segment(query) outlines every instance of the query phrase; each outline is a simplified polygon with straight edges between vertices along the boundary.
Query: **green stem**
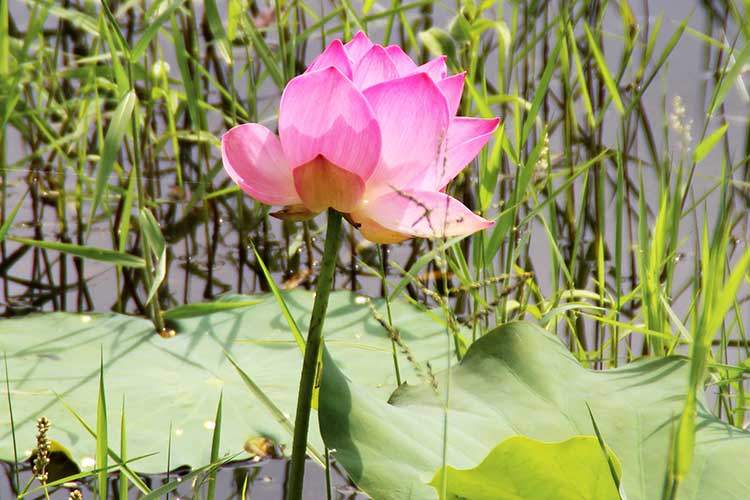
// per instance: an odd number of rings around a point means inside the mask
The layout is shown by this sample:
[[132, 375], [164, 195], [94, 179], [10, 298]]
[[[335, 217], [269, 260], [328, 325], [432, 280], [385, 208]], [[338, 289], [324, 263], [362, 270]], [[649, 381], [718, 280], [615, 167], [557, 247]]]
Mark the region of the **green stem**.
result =
[[328, 214], [326, 237], [324, 251], [317, 283], [315, 299], [307, 338], [304, 359], [299, 388], [295, 421], [291, 465], [287, 485], [286, 500], [301, 500], [302, 492], [309, 423], [317, 364], [322, 343], [322, 332], [330, 293], [334, 277], [337, 257], [340, 241], [340, 233], [342, 218], [341, 214], [330, 208]]
[[392, 355], [397, 385], [397, 387], [401, 385], [402, 381], [401, 380], [399, 364], [397, 351], [396, 340], [392, 335], [393, 331], [393, 323], [390, 302], [388, 286], [386, 275], [385, 254], [384, 245], [378, 245], [382, 276], [382, 281], [383, 293], [386, 304], [387, 315], [389, 331], [389, 336], [391, 336]]

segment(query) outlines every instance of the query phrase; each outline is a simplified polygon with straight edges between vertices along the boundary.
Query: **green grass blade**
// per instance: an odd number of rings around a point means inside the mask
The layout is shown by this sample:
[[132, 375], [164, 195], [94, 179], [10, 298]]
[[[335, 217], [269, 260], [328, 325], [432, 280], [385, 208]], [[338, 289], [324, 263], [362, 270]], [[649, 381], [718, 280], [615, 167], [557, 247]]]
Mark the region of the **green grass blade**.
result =
[[720, 291], [712, 305], [710, 313], [710, 319], [707, 323], [707, 330], [712, 338], [713, 332], [717, 331], [723, 321], [737, 299], [737, 295], [744, 279], [750, 279], [748, 272], [750, 269], [750, 249], [744, 253], [744, 254], [734, 266], [728, 279]]
[[[127, 442], [126, 423], [125, 400], [124, 395], [123, 397], [121, 409], [120, 434], [120, 457], [123, 462], [127, 462]], [[127, 477], [128, 476], [121, 471], [119, 474], [119, 500], [128, 500], [128, 494], [129, 486]]]
[[44, 249], [57, 251], [87, 259], [108, 263], [125, 267], [142, 268], [146, 265], [142, 258], [130, 254], [102, 248], [52, 241], [34, 240], [25, 238], [9, 236], [8, 239], [15, 242]]
[[728, 123], [723, 125], [701, 141], [695, 149], [693, 157], [693, 161], [697, 163], [704, 159], [725, 134], [728, 128]]
[[[169, 424], [168, 435], [167, 459], [166, 466], [166, 478], [168, 485], [171, 481], [170, 480], [172, 472], [172, 465], [171, 461], [172, 457], [172, 443], [173, 427], [173, 423], [171, 420]], [[170, 491], [167, 491], [165, 495], [165, 500], [170, 500]]]
[[[744, 85], [744, 83], [741, 79], [742, 70], [747, 62], [750, 61], [750, 42], [748, 42], [741, 52], [734, 57], [734, 62], [730, 68], [724, 72], [720, 85], [716, 88], [707, 112], [707, 116], [712, 116], [717, 108], [719, 108], [726, 98], [730, 88], [737, 83]], [[733, 58], [728, 58], [727, 65], [731, 60]]]
[[[260, 400], [263, 405], [274, 417], [281, 426], [292, 436], [294, 432], [294, 424], [284, 413], [249, 376], [239, 365], [229, 353], [224, 353], [228, 360], [234, 367], [245, 384], [253, 395]], [[308, 451], [312, 457], [316, 459], [322, 466], [325, 463], [323, 455], [308, 443]]]
[[109, 47], [109, 59], [111, 63], [111, 70], [112, 76], [117, 85], [118, 93], [123, 95], [130, 90], [131, 86], [130, 81], [121, 61], [120, 60], [120, 44], [112, 34], [112, 30], [105, 16], [100, 16], [100, 31], [104, 39], [106, 40]]
[[9, 72], [10, 50], [9, 17], [9, 11], [8, 0], [0, 0], [0, 75], [5, 79]]
[[134, 201], [136, 177], [134, 168], [130, 173], [127, 189], [124, 196], [122, 204], [122, 214], [118, 230], [119, 240], [118, 251], [125, 253], [128, 238], [127, 237], [130, 231], [130, 227], [131, 213]]
[[[498, 139], [494, 142], [491, 153], [488, 156], [487, 161], [480, 163], [480, 171], [479, 204], [480, 208], [483, 212], [487, 210], [491, 203], [496, 191], [498, 178], [500, 171], [502, 139]], [[504, 138], [505, 124], [501, 123], [497, 133], [497, 137]]]
[[130, 121], [136, 101], [136, 95], [135, 91], [131, 91], [126, 94], [113, 113], [112, 119], [106, 134], [99, 164], [97, 170], [94, 193], [87, 225], [89, 230], [98, 206], [101, 201], [107, 186], [107, 182], [113, 170], [117, 154], [120, 149], [123, 139], [130, 125]]
[[304, 354], [306, 345], [305, 340], [300, 330], [290, 312], [280, 291], [263, 260], [252, 241], [251, 245], [257, 261], [260, 267], [268, 285], [271, 290], [288, 325], [301, 352]]
[[510, 206], [501, 213], [497, 223], [490, 234], [490, 237], [486, 240], [485, 255], [495, 255], [498, 251], [502, 242], [516, 221], [517, 209], [525, 195], [533, 176], [533, 173], [540, 155], [545, 146], [544, 141], [539, 141], [534, 146], [525, 163], [517, 170], [516, 177], [516, 181], [513, 193], [511, 197]]
[[607, 66], [606, 61], [588, 26], [585, 22], [583, 26], [589, 46], [595, 59], [600, 74], [617, 110], [622, 114], [624, 113], [624, 107], [618, 91], [617, 86]]
[[290, 420], [265, 393], [249, 376], [239, 365], [230, 354], [226, 353], [226, 356], [228, 360], [234, 367], [245, 384], [255, 397], [257, 397], [270, 413], [276, 418], [277, 422], [283, 426], [292, 436], [293, 432], [293, 424]]
[[546, 95], [553, 75], [556, 68], [564, 38], [559, 37], [549, 56], [548, 60], [541, 77], [536, 87], [530, 110], [529, 111], [524, 122], [520, 142], [521, 145], [525, 144], [527, 138], [535, 122], [542, 104]]
[[193, 79], [188, 62], [189, 57], [183, 37], [183, 33], [180, 31], [175, 13], [172, 13], [171, 19], [172, 37], [176, 58], [184, 89], [189, 114], [193, 125], [193, 129], [199, 130], [203, 128], [203, 115], [199, 108], [200, 96], [198, 89], [198, 83]]
[[[119, 455], [110, 448], [108, 451], [108, 456], [115, 461], [118, 467], [126, 474], [129, 479], [142, 493], [146, 494], [150, 492], [150, 489], [137, 474], [132, 471], [127, 464], [123, 461]], [[94, 439], [97, 439], [97, 433], [83, 418], [77, 411], [65, 402], [59, 394], [56, 394], [58, 400]], [[153, 454], [145, 455], [145, 457], [152, 456]], [[135, 459], [131, 459], [130, 462], [136, 461]]]
[[583, 65], [580, 58], [575, 37], [573, 31], [572, 27], [569, 22], [566, 27], [566, 33], [576, 72], [576, 77], [581, 94], [582, 99], [586, 113], [587, 120], [590, 127], [593, 128], [596, 122], [586, 80], [584, 76], [584, 72]]
[[614, 482], [621, 500], [625, 500], [626, 496], [622, 490], [621, 477], [617, 470], [617, 467], [613, 460], [594, 417], [590, 406], [586, 402], [586, 406], [600, 447], [607, 461], [613, 482]]
[[[46, 489], [50, 489], [59, 486], [75, 482], [81, 479], [86, 479], [98, 474], [101, 469], [95, 468], [93, 469], [84, 471], [68, 476], [59, 479], [46, 484]], [[45, 486], [41, 485], [36, 488], [29, 490], [28, 488], [17, 496], [19, 500], [33, 494], [41, 492], [45, 489]], [[136, 457], [122, 463], [133, 463], [138, 461], [158, 454], [158, 452], [154, 452]], [[111, 464], [103, 471], [107, 472], [111, 472], [121, 467], [119, 464]]]
[[97, 405], [96, 430], [97, 435], [96, 442], [96, 466], [99, 471], [97, 475], [97, 489], [99, 498], [103, 500], [109, 498], [108, 491], [108, 476], [107, 471], [108, 449], [108, 430], [106, 400], [106, 395], [104, 381], [103, 354], [100, 364], [99, 391]]
[[215, 0], [204, 0], [205, 13], [208, 23], [209, 28], [215, 40], [218, 44], [220, 54], [226, 64], [231, 64], [232, 60], [231, 52], [231, 48], [228, 41], [226, 32], [223, 26], [221, 18]]
[[262, 300], [250, 299], [252, 300], [243, 300], [221, 301], [188, 304], [177, 306], [163, 313], [163, 318], [167, 320], [176, 320], [202, 316], [209, 314], [243, 308], [252, 306], [262, 302]]
[[408, 284], [413, 281], [418, 279], [417, 274], [434, 259], [439, 253], [464, 240], [467, 236], [458, 236], [445, 241], [430, 251], [421, 255], [408, 269], [405, 276], [402, 278], [390, 294], [389, 299], [392, 303], [397, 298]]
[[[630, 114], [634, 107], [641, 103], [641, 97], [646, 91], [663, 66], [683, 35], [690, 17], [683, 20], [666, 44], [666, 45], [648, 77], [645, 78], [635, 94], [630, 100], [628, 106], [625, 111], [626, 115]], [[648, 42], [647, 49], [647, 53], [642, 62], [644, 67], [640, 68], [639, 73], [642, 72], [649, 60], [654, 48], [661, 22], [660, 17], [653, 28], [651, 37]]]
[[181, 476], [177, 479], [173, 480], [150, 492], [142, 496], [139, 500], [158, 500], [166, 496], [177, 488], [182, 484], [189, 484], [193, 479], [202, 474], [215, 470], [222, 465], [234, 459], [238, 455], [231, 455], [220, 460], [219, 462], [210, 464], [193, 470], [187, 474]]
[[[96, 19], [78, 9], [71, 9], [63, 7], [61, 3], [50, 1], [51, 2], [46, 2], [49, 7], [49, 13], [62, 20], [69, 21], [74, 26], [94, 36], [99, 36], [99, 33]], [[39, 3], [45, 3], [41, 0], [39, 0]]]
[[[130, 54], [130, 59], [134, 62], [140, 59], [144, 54], [150, 43], [156, 36], [161, 27], [171, 16], [173, 12], [183, 4], [184, 0], [174, 0], [165, 8], [161, 12], [156, 18], [146, 24], [146, 28], [138, 41], [134, 45]], [[164, 2], [157, 2], [150, 7], [149, 11], [155, 11]]]
[[[222, 392], [218, 401], [213, 431], [210, 462], [213, 464], [219, 462], [219, 457], [221, 442], [222, 410], [223, 394]], [[207, 500], [215, 500], [216, 490], [216, 469], [212, 468], [209, 473], [208, 478]]]
[[263, 63], [265, 68], [268, 72], [278, 89], [283, 89], [285, 85], [285, 80], [277, 64], [273, 54], [253, 23], [251, 21], [247, 33], [254, 48], [256, 53]]
[[20, 198], [6, 219], [0, 227], [0, 243], [4, 240], [16, 217], [28, 193], [28, 189]]
[[15, 488], [20, 488], [19, 464], [17, 444], [12, 402], [8, 368], [7, 359], [7, 353], [4, 353], [4, 359], [6, 390], [9, 413], [9, 419], [11, 430], [12, 443], [14, 460], [12, 465], [14, 474]]
[[105, 17], [116, 37], [118, 49], [123, 51], [127, 59], [131, 59], [129, 45], [122, 32], [120, 29], [120, 24], [112, 12], [109, 5], [110, 0], [101, 0], [101, 3]]
[[148, 247], [151, 251], [156, 259], [154, 263], [155, 268], [154, 275], [147, 297], [146, 304], [150, 303], [157, 291], [166, 276], [166, 243], [158, 223], [151, 212], [148, 208], [144, 208], [139, 211], [139, 223], [143, 230], [143, 234], [147, 241]]

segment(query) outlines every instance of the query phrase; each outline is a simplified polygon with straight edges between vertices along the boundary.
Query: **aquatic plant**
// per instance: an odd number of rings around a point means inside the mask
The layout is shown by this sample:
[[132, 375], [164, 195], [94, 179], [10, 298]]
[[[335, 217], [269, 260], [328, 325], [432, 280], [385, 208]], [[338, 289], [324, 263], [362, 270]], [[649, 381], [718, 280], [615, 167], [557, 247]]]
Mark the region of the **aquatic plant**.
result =
[[328, 209], [328, 228], [300, 384], [290, 476], [287, 493], [288, 500], [301, 499], [309, 419], [316, 373], [321, 370], [322, 331], [338, 253], [342, 212], [371, 242], [396, 243], [414, 236], [438, 238], [464, 236], [494, 225], [472, 212], [459, 201], [443, 192], [446, 186], [479, 153], [497, 127], [499, 119], [455, 117], [464, 87], [464, 73], [449, 77], [444, 56], [418, 66], [398, 45], [376, 45], [361, 31], [345, 45], [339, 39], [332, 41], [303, 74], [290, 80], [282, 94], [279, 113], [279, 138], [261, 124], [245, 124], [234, 127], [222, 136], [222, 157], [225, 170], [244, 191], [260, 202], [286, 207], [275, 215], [302, 221]]
[[[344, 375], [313, 390], [307, 456], [324, 466], [305, 487], [319, 487], [343, 465], [358, 487], [375, 497], [393, 497], [395, 473], [430, 498], [462, 493], [455, 478], [482, 477], [480, 462], [512, 466], [497, 457], [514, 447], [476, 430], [485, 408], [496, 406], [531, 439], [583, 439], [582, 455], [597, 460], [585, 480], [621, 483], [628, 498], [744, 497], [741, 475], [731, 475], [744, 460], [747, 418], [750, 183], [747, 67], [750, 57], [747, 3], [716, 0], [685, 2], [482, 1], [436, 2], [189, 0], [96, 1], [0, 0], [0, 303], [4, 315], [43, 314], [0, 322], [0, 340], [8, 361], [1, 452], [9, 474], [0, 476], [0, 496], [43, 494], [28, 462], [39, 416], [54, 422], [47, 487], [53, 492], [62, 476], [75, 477], [86, 499], [117, 491], [125, 499], [137, 488], [146, 497], [219, 495], [229, 474], [217, 472], [250, 438], [269, 438], [280, 456], [290, 453], [301, 360], [313, 301], [312, 289], [334, 276], [335, 294], [323, 330], [333, 366]], [[292, 205], [247, 196], [223, 169], [221, 135], [238, 124], [255, 123], [276, 136], [279, 100], [289, 84], [334, 68], [366, 102], [381, 136], [377, 159], [408, 162], [432, 129], [400, 149], [384, 150], [387, 132], [398, 133], [423, 115], [402, 113], [397, 128], [384, 128], [366, 96], [372, 90], [348, 54], [356, 44], [379, 53], [388, 82], [411, 77], [424, 86], [463, 82], [463, 93], [435, 150], [411, 166], [423, 178], [383, 182], [359, 164], [349, 170], [314, 148], [325, 132], [315, 128], [310, 150], [285, 152], [283, 130], [274, 138], [287, 166], [283, 194], [296, 197]], [[448, 136], [455, 120], [491, 120], [502, 117], [486, 146], [443, 190], [436, 180], [456, 158]], [[557, 350], [536, 363], [531, 340], [517, 344], [510, 372], [470, 361], [509, 340], [501, 335], [514, 320], [534, 321]], [[570, 405], [560, 408], [577, 423], [569, 434], [541, 435], [551, 415], [501, 391], [520, 379]], [[627, 437], [617, 404], [634, 411], [652, 446], [645, 465], [632, 453], [643, 439]], [[630, 391], [587, 393], [595, 380], [638, 371]], [[468, 235], [448, 215], [463, 211], [449, 197], [494, 226]], [[236, 465], [236, 494], [256, 496], [247, 465]], [[329, 231], [340, 241], [336, 260], [322, 240], [328, 206], [334, 206]], [[448, 203], [423, 207], [405, 195], [414, 188]], [[58, 474], [58, 440], [79, 465]], [[359, 132], [348, 131], [341, 157], [367, 150], [355, 145]], [[596, 447], [612, 449], [624, 476], [616, 471]], [[401, 62], [420, 75], [388, 72], [388, 62]], [[382, 382], [361, 392], [362, 371]], [[189, 434], [204, 436], [189, 453], [182, 447]], [[288, 129], [307, 135], [306, 120], [291, 120]], [[440, 105], [427, 108], [435, 124], [445, 118]], [[192, 394], [189, 420], [177, 394]], [[177, 465], [191, 465], [191, 473], [158, 474]], [[343, 125], [369, 127], [366, 113]], [[316, 424], [325, 411], [341, 418], [321, 421], [325, 444]], [[113, 418], [125, 391], [119, 432]], [[524, 483], [546, 480], [527, 468]], [[482, 384], [463, 384], [466, 373], [476, 373]], [[376, 205], [378, 183], [391, 197]], [[377, 205], [382, 224], [364, 212]], [[228, 292], [272, 294], [220, 298]], [[578, 377], [586, 368], [607, 373]], [[490, 390], [485, 381], [506, 373]], [[579, 371], [555, 369], [559, 360]], [[657, 366], [675, 369], [661, 378]]]

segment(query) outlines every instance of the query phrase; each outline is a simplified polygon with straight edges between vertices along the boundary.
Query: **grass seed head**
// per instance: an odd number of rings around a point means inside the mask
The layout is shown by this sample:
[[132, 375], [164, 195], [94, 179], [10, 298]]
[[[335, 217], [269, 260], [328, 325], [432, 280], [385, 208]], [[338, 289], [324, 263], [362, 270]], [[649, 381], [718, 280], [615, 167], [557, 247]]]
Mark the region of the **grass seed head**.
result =
[[36, 456], [32, 470], [32, 472], [41, 484], [46, 484], [48, 476], [47, 471], [47, 467], [49, 464], [49, 457], [51, 442], [47, 435], [50, 428], [50, 421], [44, 416], [38, 419], [37, 424], [36, 447]]

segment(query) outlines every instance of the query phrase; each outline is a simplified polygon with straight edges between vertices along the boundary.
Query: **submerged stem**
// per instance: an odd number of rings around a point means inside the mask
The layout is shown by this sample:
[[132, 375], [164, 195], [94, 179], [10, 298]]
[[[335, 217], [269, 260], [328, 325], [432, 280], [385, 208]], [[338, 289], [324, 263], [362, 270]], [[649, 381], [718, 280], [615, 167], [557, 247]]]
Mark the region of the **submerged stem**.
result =
[[322, 340], [322, 331], [330, 293], [335, 273], [336, 263], [340, 240], [340, 233], [342, 217], [339, 212], [329, 208], [328, 213], [326, 237], [324, 251], [317, 283], [316, 292], [306, 344], [304, 359], [299, 388], [294, 428], [294, 436], [290, 471], [287, 483], [286, 500], [301, 500], [309, 423], [316, 372]]

